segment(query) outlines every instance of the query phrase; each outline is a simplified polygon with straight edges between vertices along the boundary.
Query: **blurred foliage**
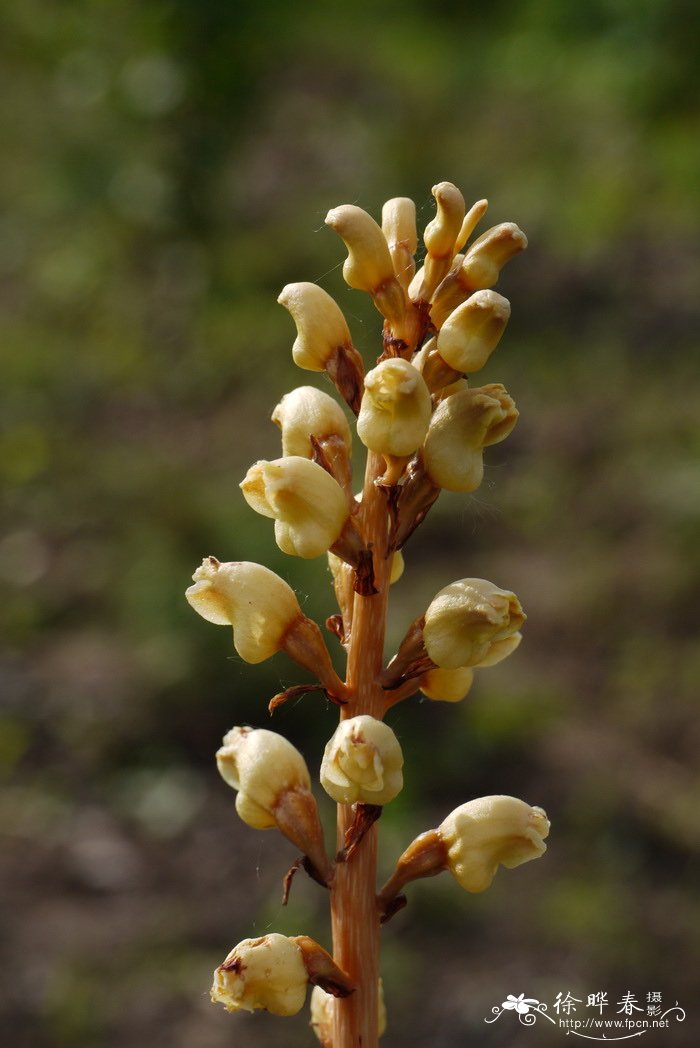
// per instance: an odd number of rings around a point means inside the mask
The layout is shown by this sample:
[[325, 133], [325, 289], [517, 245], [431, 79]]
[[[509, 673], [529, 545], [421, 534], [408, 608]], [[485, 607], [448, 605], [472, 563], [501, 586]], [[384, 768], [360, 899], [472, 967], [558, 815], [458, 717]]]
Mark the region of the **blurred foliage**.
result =
[[[0, 757], [7, 842], [0, 855], [6, 922], [0, 1035], [15, 1048], [77, 1048], [246, 1044], [293, 1047], [311, 1043], [305, 1020], [231, 1019], [206, 1001], [210, 971], [234, 942], [262, 928], [328, 935], [322, 893], [299, 880], [287, 913], [279, 906], [279, 879], [291, 857], [287, 845], [242, 827], [212, 768], [211, 754], [232, 722], [266, 723], [267, 698], [299, 677], [282, 657], [251, 670], [232, 653], [228, 636], [193, 616], [181, 594], [202, 555], [263, 560], [299, 587], [308, 611], [322, 619], [332, 610], [325, 566], [287, 561], [235, 489], [251, 460], [276, 456], [277, 432], [266, 420], [283, 391], [310, 378], [291, 366], [291, 322], [274, 298], [288, 280], [316, 279], [338, 299], [369, 362], [377, 352], [378, 316], [341, 278], [342, 244], [322, 226], [327, 207], [351, 200], [376, 213], [387, 196], [414, 195], [422, 224], [432, 215], [431, 184], [449, 178], [471, 199], [489, 196], [493, 221], [514, 219], [528, 231], [530, 251], [507, 268], [501, 287], [514, 304], [510, 328], [483, 381], [503, 381], [518, 401], [522, 420], [508, 443], [491, 450], [485, 486], [468, 500], [445, 497], [409, 546], [389, 643], [442, 585], [465, 574], [489, 577], [519, 593], [530, 616], [526, 642], [513, 660], [480, 676], [473, 696], [456, 708], [412, 700], [391, 715], [406, 752], [407, 789], [383, 821], [385, 869], [409, 839], [469, 796], [506, 791], [546, 806], [555, 824], [547, 860], [500, 876], [485, 896], [464, 898], [448, 877], [415, 886], [410, 907], [386, 929], [385, 976], [393, 1044], [528, 1044], [533, 1036], [514, 1026], [483, 1033], [483, 1018], [507, 991], [537, 996], [658, 990], [690, 1009], [668, 1043], [697, 1044], [692, 985], [700, 951], [700, 901], [691, 864], [700, 847], [697, 608], [700, 596], [700, 384], [697, 366], [700, 201], [697, 68], [700, 16], [691, 0], [498, 0], [470, 7], [452, 0], [235, 5], [227, 3], [10, 0], [2, 10], [0, 315], [3, 633]], [[311, 697], [279, 713], [277, 724], [317, 765], [334, 717]]]

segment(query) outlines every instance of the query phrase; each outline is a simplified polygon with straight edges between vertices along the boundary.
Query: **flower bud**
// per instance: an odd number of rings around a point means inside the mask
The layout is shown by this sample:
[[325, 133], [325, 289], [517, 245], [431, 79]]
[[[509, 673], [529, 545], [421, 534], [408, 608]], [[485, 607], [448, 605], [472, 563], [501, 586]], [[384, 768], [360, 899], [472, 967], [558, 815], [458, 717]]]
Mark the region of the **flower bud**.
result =
[[216, 758], [218, 770], [226, 783], [238, 792], [237, 805], [240, 796], [247, 796], [247, 811], [258, 813], [254, 822], [244, 821], [258, 829], [270, 828], [275, 825], [274, 810], [282, 793], [291, 789], [310, 790], [310, 779], [308, 769], [301, 753], [281, 735], [268, 730], [234, 726], [224, 737], [222, 747], [217, 751]]
[[519, 630], [525, 619], [520, 603], [512, 592], [502, 590], [484, 579], [462, 579], [446, 587], [437, 594], [426, 611], [423, 629], [423, 642], [429, 658], [438, 668], [451, 669], [478, 665], [488, 656], [495, 643], [510, 637]]
[[432, 408], [430, 394], [419, 372], [407, 361], [400, 358], [391, 358], [383, 361], [367, 374], [357, 427], [358, 437], [371, 450], [385, 455], [409, 456], [422, 445], [428, 428]]
[[348, 256], [343, 267], [343, 276], [350, 287], [372, 293], [376, 292], [384, 283], [394, 280], [394, 270], [387, 241], [382, 230], [372, 217], [364, 210], [354, 205], [346, 204], [330, 210], [325, 219], [326, 224], [337, 232], [344, 241], [348, 250]]
[[424, 233], [424, 241], [427, 253], [425, 259], [422, 284], [417, 298], [429, 302], [435, 289], [450, 269], [456, 249], [456, 244], [465, 215], [465, 203], [461, 192], [450, 182], [443, 182], [433, 187], [432, 192], [437, 204], [437, 215], [426, 227]]
[[298, 282], [285, 285], [277, 301], [289, 311], [297, 327], [298, 336], [292, 350], [294, 361], [300, 368], [318, 372], [324, 371], [329, 360], [337, 349], [352, 346], [351, 336], [345, 319], [339, 307], [330, 295], [317, 285], [309, 282]]
[[272, 420], [280, 427], [282, 434], [282, 447], [284, 456], [299, 456], [309, 459], [313, 457], [312, 437], [318, 440], [332, 436], [340, 437], [349, 452], [351, 445], [351, 433], [345, 414], [335, 399], [329, 395], [311, 386], [301, 386], [284, 395], [272, 414]]
[[368, 715], [361, 715], [341, 721], [325, 749], [320, 772], [321, 784], [332, 799], [341, 804], [357, 804], [384, 805], [396, 797], [403, 787], [403, 754], [395, 734], [388, 725]]
[[482, 387], [465, 389], [441, 400], [432, 417], [423, 449], [424, 466], [429, 477], [439, 487], [452, 491], [470, 492], [477, 489], [483, 478], [483, 448], [505, 439], [516, 423], [518, 416], [514, 403], [501, 384], [492, 384]]
[[432, 188], [432, 193], [437, 205], [437, 213], [434, 219], [429, 222], [424, 231], [424, 242], [429, 255], [435, 258], [449, 257], [451, 263], [455, 246], [465, 215], [465, 205], [462, 193], [451, 182], [441, 182]]
[[[323, 1048], [331, 1048], [332, 1044], [333, 1024], [333, 1003], [334, 997], [317, 985], [312, 992], [310, 1000], [310, 1024]], [[383, 984], [380, 977], [378, 996], [378, 1025], [377, 1034], [380, 1038], [386, 1030], [387, 1018], [383, 990]]]
[[348, 256], [343, 267], [343, 276], [349, 286], [370, 293], [378, 309], [392, 325], [400, 325], [404, 319], [405, 307], [405, 294], [394, 274], [394, 268], [387, 241], [381, 228], [369, 214], [357, 206], [348, 204], [337, 207], [328, 212], [325, 223], [336, 231], [344, 241], [348, 250]]
[[465, 283], [473, 290], [490, 287], [497, 282], [502, 268], [513, 256], [527, 247], [527, 237], [514, 223], [501, 223], [482, 234], [470, 247], [466, 254], [462, 267], [462, 271]]
[[301, 949], [293, 939], [276, 933], [271, 933], [259, 938], [244, 940], [235, 947], [216, 970], [210, 995], [213, 1002], [222, 1004], [229, 1011], [264, 1009], [274, 1014], [288, 1016], [297, 1014], [304, 1005], [308, 980]]
[[437, 668], [430, 670], [423, 675], [418, 682], [421, 692], [429, 698], [436, 701], [458, 702], [465, 698], [472, 686], [474, 677], [473, 669], [468, 667], [461, 667], [454, 669], [443, 669]]
[[236, 562], [222, 563], [213, 557], [207, 557], [193, 575], [194, 584], [186, 592], [187, 601], [205, 619], [216, 624], [233, 626], [234, 645], [242, 659], [250, 663], [258, 663], [270, 657], [283, 646], [285, 636], [294, 624], [304, 618], [292, 588], [267, 567], [249, 562]]
[[279, 734], [263, 729], [236, 727], [228, 732], [216, 756], [218, 770], [225, 782], [237, 791], [236, 809], [241, 819], [254, 829], [278, 828], [280, 832], [305, 853], [321, 883], [328, 883], [332, 872], [326, 854], [316, 801], [311, 792], [309, 772], [303, 757], [289, 741]]
[[488, 209], [488, 202], [485, 198], [476, 202], [470, 209], [465, 216], [455, 244], [455, 252], [461, 252], [472, 233]]
[[491, 290], [481, 290], [472, 295], [466, 302], [456, 308], [444, 322], [437, 339], [437, 349], [443, 359], [458, 372], [471, 373], [482, 368], [500, 340], [510, 315], [510, 305], [507, 299]]
[[257, 513], [275, 519], [275, 539], [282, 552], [307, 559], [316, 557], [326, 552], [338, 539], [348, 518], [347, 498], [337, 481], [318, 464], [298, 456], [287, 456], [270, 462], [262, 460], [250, 468], [240, 487], [247, 502]]
[[533, 807], [518, 799], [507, 796], [490, 796], [470, 801], [455, 809], [437, 829], [448, 849], [448, 869], [466, 891], [478, 893], [489, 887], [500, 864], [509, 869], [541, 856], [547, 850], [543, 839], [548, 836], [550, 824], [542, 807]]
[[415, 204], [410, 198], [400, 197], [391, 199], [384, 204], [382, 211], [382, 229], [388, 245], [396, 276], [403, 288], [407, 288], [415, 272], [415, 262], [414, 258], [417, 248], [416, 211]]

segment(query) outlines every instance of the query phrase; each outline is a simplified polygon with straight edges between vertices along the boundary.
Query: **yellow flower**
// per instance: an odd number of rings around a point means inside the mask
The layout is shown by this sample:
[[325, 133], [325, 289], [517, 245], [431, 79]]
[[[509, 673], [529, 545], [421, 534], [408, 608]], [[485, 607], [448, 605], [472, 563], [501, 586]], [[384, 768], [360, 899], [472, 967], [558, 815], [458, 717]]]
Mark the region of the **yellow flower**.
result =
[[215, 557], [207, 557], [193, 575], [194, 584], [186, 592], [186, 597], [191, 606], [205, 619], [216, 624], [232, 626], [234, 645], [240, 656], [249, 663], [258, 663], [270, 657], [282, 647], [285, 636], [294, 624], [303, 618], [296, 596], [290, 586], [268, 568], [251, 562], [219, 562]]
[[452, 312], [441, 328], [437, 338], [437, 350], [446, 363], [459, 372], [472, 373], [482, 369], [501, 338], [510, 315], [510, 305], [507, 299], [492, 290], [483, 289], [472, 295]]
[[542, 807], [533, 807], [518, 799], [507, 796], [490, 796], [470, 801], [455, 809], [438, 828], [438, 833], [447, 846], [447, 867], [462, 887], [471, 892], [481, 892], [490, 886], [500, 864], [509, 869], [541, 856], [546, 850], [544, 839], [548, 836], [550, 824]]
[[212, 1002], [223, 1004], [228, 1011], [263, 1009], [277, 1015], [289, 1016], [299, 1013], [305, 1002], [308, 979], [301, 948], [290, 938], [274, 932], [258, 938], [242, 940], [228, 955], [223, 963], [215, 970], [214, 981], [210, 994]]
[[436, 595], [426, 612], [423, 630], [423, 639], [428, 656], [436, 666], [446, 669], [479, 665], [489, 655], [495, 644], [510, 637], [518, 631], [526, 618], [517, 598], [511, 591], [503, 591], [484, 579], [462, 579], [447, 586]]
[[264, 830], [275, 827], [304, 853], [321, 883], [330, 884], [332, 870], [326, 852], [316, 801], [310, 789], [310, 779], [308, 769], [301, 753], [281, 735], [264, 729], [236, 727], [229, 731], [216, 755], [218, 769], [225, 782], [237, 791], [236, 810], [241, 819], [252, 828]]
[[396, 797], [403, 787], [402, 767], [403, 759], [401, 748], [392, 729], [386, 724], [368, 715], [360, 715], [341, 722], [326, 746], [321, 767], [320, 779], [323, 787], [333, 800], [342, 804], [362, 803], [376, 805], [384, 805]]
[[362, 442], [371, 450], [385, 455], [409, 456], [422, 445], [430, 422], [431, 410], [430, 394], [420, 373], [407, 361], [400, 358], [391, 358], [383, 361], [365, 376], [365, 389], [358, 418], [357, 431]]
[[339, 404], [329, 395], [311, 386], [301, 386], [284, 395], [272, 413], [272, 420], [281, 428], [283, 455], [311, 458], [313, 454], [311, 441], [312, 437], [319, 441], [331, 437], [339, 437], [348, 451], [351, 447], [351, 438], [350, 429], [345, 415]]
[[224, 781], [237, 791], [236, 808], [244, 822], [257, 830], [274, 827], [277, 821], [275, 812], [284, 793], [289, 790], [310, 792], [310, 779], [308, 769], [301, 753], [282, 736], [269, 730], [234, 727], [224, 737], [222, 746], [216, 753], [217, 766]]
[[366, 211], [354, 205], [347, 204], [338, 206], [328, 212], [325, 221], [328, 226], [336, 231], [344, 241], [348, 250], [348, 256], [343, 267], [343, 275], [346, 282], [350, 287], [372, 293], [376, 292], [382, 285], [395, 279], [393, 266], [387, 240], [378, 224]]
[[478, 488], [483, 478], [483, 448], [504, 440], [514, 427], [518, 417], [518, 412], [512, 399], [501, 384], [492, 384], [482, 387], [468, 388], [448, 396], [441, 400], [432, 417], [426, 438], [423, 456], [425, 470], [435, 485], [450, 491], [471, 492]]
[[318, 464], [300, 456], [287, 456], [270, 462], [260, 461], [250, 468], [240, 487], [247, 502], [257, 513], [275, 520], [275, 539], [282, 552], [307, 559], [316, 557], [326, 552], [339, 539], [349, 515], [346, 495], [336, 480]]
[[381, 228], [369, 214], [357, 206], [345, 204], [328, 211], [325, 221], [344, 241], [348, 250], [348, 256], [343, 267], [343, 276], [350, 287], [370, 293], [378, 309], [394, 325], [400, 324], [404, 318], [406, 303], [405, 293], [394, 272], [394, 265], [387, 240]]
[[297, 328], [297, 337], [292, 350], [294, 362], [302, 369], [320, 372], [324, 371], [329, 360], [338, 349], [350, 347], [352, 342], [347, 324], [340, 308], [330, 295], [317, 285], [309, 282], [299, 282], [285, 285], [277, 301], [290, 312]]

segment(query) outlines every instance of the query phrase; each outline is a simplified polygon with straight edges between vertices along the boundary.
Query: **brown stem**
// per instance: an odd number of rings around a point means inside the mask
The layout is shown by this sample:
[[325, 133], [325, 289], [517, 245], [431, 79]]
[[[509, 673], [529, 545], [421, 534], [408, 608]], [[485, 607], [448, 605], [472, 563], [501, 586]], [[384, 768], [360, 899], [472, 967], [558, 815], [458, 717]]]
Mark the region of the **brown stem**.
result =
[[417, 879], [436, 875], [446, 868], [448, 860], [448, 847], [437, 829], [425, 832], [413, 841], [400, 857], [392, 875], [377, 896], [377, 902], [383, 923], [406, 905], [405, 898], [400, 893], [407, 883]]
[[[336, 866], [331, 898], [334, 959], [356, 985], [356, 993], [334, 1002], [333, 1048], [378, 1048], [379, 916], [376, 903], [377, 826], [373, 824], [348, 860]], [[385, 497], [374, 481], [384, 473], [383, 456], [369, 453], [361, 508], [363, 533], [368, 546], [373, 549], [376, 595], [355, 594], [351, 636], [348, 655], [347, 705], [341, 709], [341, 719], [366, 714], [382, 719], [386, 697], [377, 679], [382, 669], [388, 586], [389, 561], [386, 556], [388, 524]], [[339, 805], [337, 821], [337, 852], [342, 850], [354, 819], [353, 806]]]

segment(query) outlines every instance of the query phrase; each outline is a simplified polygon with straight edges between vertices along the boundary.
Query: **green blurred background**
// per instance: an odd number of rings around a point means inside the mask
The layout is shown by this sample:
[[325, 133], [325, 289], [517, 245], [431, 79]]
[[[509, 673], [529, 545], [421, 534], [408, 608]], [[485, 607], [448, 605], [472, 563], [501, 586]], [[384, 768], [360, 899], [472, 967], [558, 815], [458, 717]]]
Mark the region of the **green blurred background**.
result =
[[[529, 615], [525, 642], [511, 661], [480, 675], [473, 694], [459, 707], [408, 701], [390, 715], [406, 755], [406, 790], [381, 821], [384, 872], [411, 838], [469, 797], [504, 791], [544, 806], [554, 822], [546, 859], [499, 875], [489, 893], [467, 897], [448, 876], [413, 886], [409, 908], [386, 927], [384, 975], [390, 1025], [386, 1045], [561, 1045], [564, 1031], [519, 1026], [512, 1012], [487, 1028], [482, 1019], [511, 992], [552, 1003], [559, 992], [579, 998], [606, 990], [614, 1017], [621, 994], [658, 992], [687, 1008], [686, 1022], [643, 1043], [695, 1046], [699, 1033], [700, 899], [697, 892], [700, 809], [697, 630], [700, 601], [700, 384], [697, 353], [700, 132], [697, 70], [700, 16], [691, 0], [494, 0], [481, 6], [437, 0], [297, 4], [8, 0], [0, 17], [3, 78], [0, 249], [3, 525], [1, 800], [6, 839], [0, 858], [3, 917], [0, 1040], [12, 1048], [299, 1047], [314, 1043], [306, 1018], [232, 1017], [207, 1002], [211, 971], [238, 939], [272, 930], [329, 938], [325, 895], [299, 877], [287, 910], [281, 909], [279, 881], [294, 855], [290, 845], [241, 825], [211, 759], [223, 732], [236, 722], [268, 726], [266, 700], [301, 677], [282, 656], [253, 669], [234, 656], [229, 635], [194, 616], [181, 595], [202, 555], [264, 561], [298, 587], [307, 611], [324, 619], [333, 609], [325, 565], [285, 559], [236, 488], [251, 461], [280, 453], [269, 414], [285, 390], [317, 379], [291, 363], [293, 326], [274, 298], [288, 280], [317, 280], [339, 300], [368, 363], [378, 355], [379, 314], [341, 281], [342, 243], [322, 225], [328, 207], [354, 201], [375, 214], [390, 195], [414, 196], [422, 225], [433, 215], [432, 184], [449, 178], [472, 200], [489, 197], [491, 222], [514, 220], [528, 232], [530, 249], [506, 268], [499, 286], [514, 306], [509, 330], [482, 378], [505, 383], [522, 412], [513, 436], [489, 452], [485, 484], [473, 497], [444, 497], [407, 549], [408, 570], [396, 589], [391, 644], [443, 584], [468, 574], [517, 591]], [[278, 712], [275, 723], [317, 766], [335, 714], [312, 696]]]

